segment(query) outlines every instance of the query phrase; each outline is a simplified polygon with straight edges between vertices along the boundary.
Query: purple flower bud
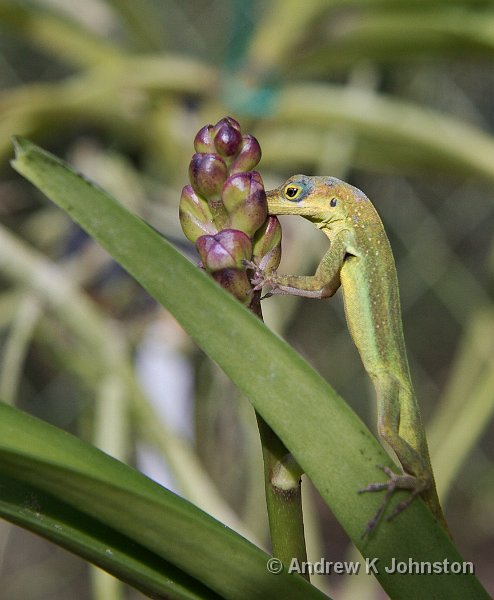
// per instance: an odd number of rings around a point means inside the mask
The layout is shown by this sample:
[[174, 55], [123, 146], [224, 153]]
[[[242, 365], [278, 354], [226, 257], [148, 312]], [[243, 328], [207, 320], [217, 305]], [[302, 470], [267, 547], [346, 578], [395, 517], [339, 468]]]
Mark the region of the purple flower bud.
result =
[[235, 159], [230, 167], [230, 174], [238, 173], [239, 172], [252, 170], [259, 162], [261, 158], [261, 148], [256, 138], [249, 134], [245, 134], [242, 139], [242, 146], [239, 154]]
[[224, 182], [227, 176], [227, 167], [223, 159], [216, 154], [209, 153], [196, 153], [193, 156], [189, 166], [189, 176], [192, 186], [196, 192], [207, 200], [213, 200], [220, 199], [221, 190]]
[[246, 272], [236, 269], [222, 269], [212, 274], [212, 277], [225, 289], [229, 291], [232, 295], [245, 304], [249, 303], [251, 299], [252, 286]]
[[227, 179], [223, 187], [222, 194], [223, 203], [228, 213], [230, 225], [232, 228], [241, 230], [251, 237], [264, 222], [267, 216], [267, 209], [266, 196], [261, 176], [258, 172], [253, 171], [249, 172], [241, 172], [231, 176]]
[[226, 117], [218, 122], [213, 128], [214, 142], [216, 150], [224, 157], [231, 158], [238, 154], [242, 145], [242, 136], [238, 122], [230, 117]]
[[214, 235], [203, 235], [196, 240], [196, 247], [198, 251], [202, 262], [207, 271], [214, 272], [224, 269], [235, 269], [244, 270], [243, 264], [243, 260], [250, 260], [252, 253], [252, 244], [250, 238], [244, 233], [240, 231], [232, 229], [225, 229]]
[[191, 242], [195, 242], [198, 237], [207, 234], [213, 235], [217, 232], [210, 209], [206, 201], [195, 193], [192, 186], [188, 185], [183, 188], [180, 200], [179, 211], [180, 222], [185, 235]]
[[281, 245], [282, 233], [281, 226], [276, 216], [268, 216], [265, 222], [257, 231], [254, 237], [253, 244], [253, 261], [264, 270], [274, 270], [278, 268], [281, 258]]
[[197, 153], [214, 153], [215, 149], [213, 140], [214, 134], [213, 129], [213, 125], [209, 124], [201, 128], [196, 135], [194, 141], [194, 147]]
[[263, 268], [274, 269], [279, 265], [281, 232], [277, 219], [267, 215], [266, 196], [261, 176], [252, 170], [261, 159], [261, 149], [256, 139], [250, 135], [242, 136], [240, 124], [232, 117], [225, 117], [214, 125], [206, 125], [199, 130], [194, 139], [195, 153], [189, 165], [190, 185], [183, 188], [180, 204], [180, 222], [187, 238], [195, 242], [201, 261], [200, 266], [210, 273], [217, 282], [253, 310], [256, 314], [260, 314], [260, 292], [253, 294], [250, 280], [243, 261], [253, 259]]
[[215, 127], [214, 125], [215, 132], [217, 132], [219, 128], [225, 124], [226, 124], [235, 129], [239, 132], [241, 132], [241, 127], [238, 121], [237, 121], [233, 118], [229, 116], [226, 116], [216, 123]]

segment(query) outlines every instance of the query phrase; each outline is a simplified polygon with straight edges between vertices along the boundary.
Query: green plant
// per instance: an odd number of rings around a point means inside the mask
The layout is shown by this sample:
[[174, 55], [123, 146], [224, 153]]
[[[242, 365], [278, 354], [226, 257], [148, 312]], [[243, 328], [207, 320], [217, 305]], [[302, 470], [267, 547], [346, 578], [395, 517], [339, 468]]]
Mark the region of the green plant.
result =
[[[365, 557], [377, 557], [384, 563], [413, 556], [416, 560], [461, 560], [453, 545], [420, 502], [410, 508], [399, 520], [381, 527], [373, 538], [363, 541], [361, 535], [368, 516], [380, 501], [371, 497], [362, 500], [354, 491], [373, 476], [375, 463], [390, 462], [360, 420], [323, 380], [287, 346], [269, 332], [264, 326], [184, 259], [156, 233], [104, 193], [68, 169], [63, 163], [24, 140], [16, 139], [17, 155], [13, 165], [62, 207], [109, 251], [147, 290], [172, 311], [202, 348], [215, 359], [249, 399], [262, 417], [279, 436], [314, 483]], [[68, 453], [58, 443], [51, 445], [46, 436], [19, 438], [15, 432], [15, 419], [24, 419], [10, 409], [4, 408], [7, 418], [2, 420], [4, 445], [2, 460], [4, 473], [51, 495], [62, 494], [71, 508], [83, 510], [90, 498], [97, 499], [104, 518], [119, 532], [171, 562], [187, 574], [225, 597], [237, 597], [243, 584], [230, 580], [221, 584], [212, 572], [210, 562], [215, 560], [216, 552], [208, 553], [205, 563], [196, 564], [196, 554], [188, 552], [188, 542], [182, 546], [188, 560], [172, 551], [177, 538], [162, 547], [155, 523], [161, 518], [180, 539], [183, 524], [167, 518], [172, 509], [135, 509], [145, 521], [128, 520], [124, 511], [109, 508], [106, 500], [111, 500], [111, 490], [135, 477], [122, 465], [106, 468], [103, 473], [107, 486], [100, 489], [93, 475], [89, 484], [79, 481], [80, 463], [87, 464], [78, 451]], [[482, 589], [472, 575], [444, 575], [439, 581], [424, 575], [405, 576], [388, 575], [383, 570], [377, 576], [389, 594], [402, 598], [438, 593], [460, 598], [470, 594], [482, 597]], [[22, 521], [22, 506], [15, 519], [29, 527], [33, 514]], [[239, 346], [234, 353], [226, 341], [232, 334]], [[270, 591], [272, 597], [279, 593], [274, 576], [267, 574], [276, 591]], [[64, 492], [67, 472], [74, 480]], [[309, 593], [295, 576], [304, 598]], [[243, 562], [243, 555], [229, 553], [229, 557]], [[148, 489], [152, 485], [142, 480], [142, 488]], [[185, 539], [197, 539], [194, 530]], [[221, 307], [221, 311], [210, 311], [210, 306]], [[292, 597], [284, 590], [278, 597]], [[146, 517], [156, 515], [146, 525]], [[40, 448], [36, 450], [34, 440], [39, 441]]]
[[[231, 113], [262, 142], [262, 174], [269, 189], [296, 172], [339, 176], [366, 191], [381, 212], [397, 261], [411, 371], [426, 420], [438, 487], [456, 543], [492, 594], [488, 559], [492, 542], [492, 446], [486, 433], [494, 411], [492, 392], [492, 218], [493, 143], [491, 102], [492, 4], [490, 0], [435, 0], [430, 2], [285, 0], [247, 3], [235, 0], [142, 2], [100, 0], [84, 3], [66, 0], [49, 10], [43, 2], [0, 0], [0, 156], [2, 160], [0, 194], [0, 394], [5, 400], [62, 427], [124, 461], [133, 463], [135, 448], [148, 443], [165, 458], [179, 493], [260, 545], [266, 541], [265, 510], [259, 501], [262, 467], [254, 412], [225, 376], [144, 295], [137, 284], [117, 270], [95, 242], [82, 241], [67, 218], [8, 168], [12, 134], [25, 135], [62, 156], [187, 252], [175, 209], [190, 156], [190, 141], [199, 125]], [[263, 304], [266, 322], [300, 351], [368, 423], [373, 423], [373, 398], [347, 335], [339, 304], [275, 298]], [[116, 600], [132, 593], [94, 569], [87, 578], [84, 563], [20, 531], [0, 521], [0, 574], [3, 594], [14, 599], [90, 595], [95, 599]], [[141, 347], [150, 320], [156, 330], [166, 321], [168, 343], [194, 372], [194, 444], [157, 416], [148, 392], [138, 385], [134, 355]], [[330, 554], [342, 559], [355, 550], [318, 497], [310, 493], [304, 500], [309, 559], [314, 561]], [[311, 272], [324, 251], [321, 240], [295, 219], [284, 224], [284, 272]], [[338, 599], [379, 595], [374, 578], [345, 575], [311, 577], [315, 585], [335, 585]], [[14, 551], [22, 543], [22, 557]]]

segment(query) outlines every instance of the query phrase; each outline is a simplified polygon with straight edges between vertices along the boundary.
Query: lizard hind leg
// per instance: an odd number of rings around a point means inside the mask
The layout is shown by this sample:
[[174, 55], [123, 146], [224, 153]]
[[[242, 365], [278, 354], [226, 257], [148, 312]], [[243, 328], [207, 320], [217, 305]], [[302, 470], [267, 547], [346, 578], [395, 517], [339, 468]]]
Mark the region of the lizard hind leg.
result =
[[379, 467], [390, 477], [386, 482], [372, 483], [358, 493], [386, 490], [384, 500], [374, 516], [369, 522], [363, 535], [370, 533], [378, 524], [395, 491], [399, 489], [410, 491], [410, 495], [404, 500], [398, 503], [385, 520], [390, 520], [407, 508], [417, 496], [421, 494], [431, 486], [432, 476], [427, 463], [427, 458], [423, 458], [418, 447], [414, 448], [400, 434], [400, 395], [403, 399], [403, 388], [398, 379], [389, 373], [383, 373], [374, 380], [377, 394], [378, 414], [378, 430], [380, 435], [394, 451], [400, 462], [403, 470], [402, 474], [397, 474], [388, 467]]

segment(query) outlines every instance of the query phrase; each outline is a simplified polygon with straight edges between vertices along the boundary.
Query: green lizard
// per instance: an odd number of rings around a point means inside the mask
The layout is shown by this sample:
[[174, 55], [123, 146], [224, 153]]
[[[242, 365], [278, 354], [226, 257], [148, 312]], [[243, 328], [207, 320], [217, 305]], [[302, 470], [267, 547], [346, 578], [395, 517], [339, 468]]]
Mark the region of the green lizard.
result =
[[436, 491], [423, 424], [411, 381], [403, 334], [397, 276], [391, 248], [378, 213], [368, 198], [358, 189], [336, 178], [295, 175], [277, 189], [267, 192], [268, 212], [274, 215], [299, 215], [309, 220], [329, 238], [330, 246], [313, 276], [292, 276], [263, 271], [262, 267], [249, 263], [249, 267], [256, 271], [252, 280], [256, 290], [268, 285], [269, 294], [291, 294], [320, 299], [333, 296], [341, 284], [348, 326], [365, 368], [373, 383], [377, 394], [378, 432], [394, 451], [404, 471], [399, 475], [384, 467], [389, 481], [371, 484], [359, 492], [387, 490], [384, 502], [366, 529], [366, 534], [375, 527], [395, 489], [410, 489], [410, 496], [398, 504], [387, 519], [394, 517], [410, 504], [417, 495], [421, 495], [438, 521], [447, 529]]

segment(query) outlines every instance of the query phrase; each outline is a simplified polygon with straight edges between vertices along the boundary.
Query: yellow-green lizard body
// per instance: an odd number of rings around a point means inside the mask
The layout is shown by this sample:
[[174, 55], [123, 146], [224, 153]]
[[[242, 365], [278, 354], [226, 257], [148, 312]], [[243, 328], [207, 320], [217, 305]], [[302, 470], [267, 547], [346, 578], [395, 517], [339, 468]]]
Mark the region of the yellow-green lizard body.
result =
[[[391, 516], [399, 513], [420, 493], [436, 518], [446, 527], [435, 486], [424, 429], [411, 381], [403, 334], [397, 275], [391, 248], [378, 213], [368, 198], [358, 189], [335, 178], [297, 175], [290, 178], [280, 187], [267, 193], [268, 213], [275, 215], [300, 215], [315, 224], [330, 239], [330, 246], [313, 276], [296, 276], [267, 273], [257, 266], [253, 282], [257, 289], [269, 285], [270, 294], [292, 294], [316, 298], [331, 297], [341, 285], [348, 326], [365, 368], [373, 382], [377, 396], [379, 435], [394, 449], [404, 472], [398, 475], [385, 468], [390, 478], [389, 482], [369, 485], [364, 491], [387, 489], [386, 501], [397, 487], [411, 490], [411, 497], [396, 507]], [[368, 530], [374, 528], [385, 506], [385, 502], [369, 525]]]

